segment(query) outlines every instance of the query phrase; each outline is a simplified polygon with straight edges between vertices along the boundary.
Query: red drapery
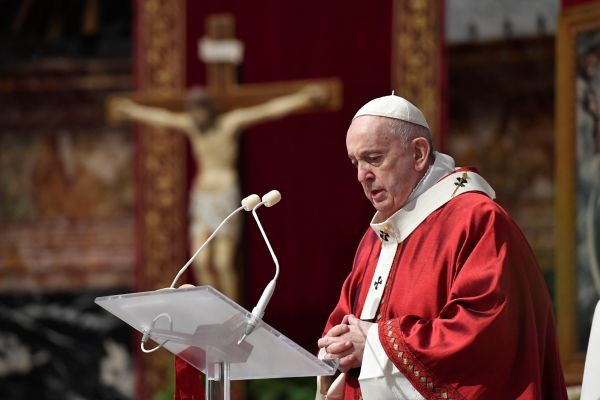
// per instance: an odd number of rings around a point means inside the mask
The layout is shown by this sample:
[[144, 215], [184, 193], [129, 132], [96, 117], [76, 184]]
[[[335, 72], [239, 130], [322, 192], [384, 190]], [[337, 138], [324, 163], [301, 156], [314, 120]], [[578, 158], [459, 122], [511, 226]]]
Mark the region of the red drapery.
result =
[[[204, 18], [211, 13], [232, 13], [236, 18], [236, 37], [245, 43], [244, 59], [241, 71], [241, 83], [251, 83], [327, 77], [338, 77], [343, 81], [344, 103], [340, 111], [297, 115], [249, 129], [243, 134], [239, 166], [242, 180], [242, 194], [264, 193], [273, 188], [281, 190], [283, 201], [272, 209], [261, 209], [259, 214], [281, 264], [281, 272], [275, 293], [265, 315], [265, 320], [284, 334], [311, 351], [316, 351], [316, 343], [329, 312], [337, 300], [340, 286], [351, 265], [354, 251], [364, 227], [368, 224], [372, 210], [356, 181], [355, 172], [347, 158], [345, 147], [345, 133], [354, 112], [367, 100], [390, 93], [390, 52], [392, 3], [359, 1], [344, 7], [338, 2], [309, 1], [293, 2], [265, 1], [258, 7], [256, 3], [244, 1], [188, 1], [187, 19], [188, 39], [187, 64], [188, 86], [202, 84], [205, 78], [203, 65], [197, 56], [197, 40], [204, 35]], [[242, 248], [244, 273], [245, 307], [251, 310], [274, 272], [273, 262], [252, 219], [247, 218]]]
[[561, 9], [567, 9], [567, 8], [579, 5], [588, 3], [599, 2], [598, 0], [561, 0]]

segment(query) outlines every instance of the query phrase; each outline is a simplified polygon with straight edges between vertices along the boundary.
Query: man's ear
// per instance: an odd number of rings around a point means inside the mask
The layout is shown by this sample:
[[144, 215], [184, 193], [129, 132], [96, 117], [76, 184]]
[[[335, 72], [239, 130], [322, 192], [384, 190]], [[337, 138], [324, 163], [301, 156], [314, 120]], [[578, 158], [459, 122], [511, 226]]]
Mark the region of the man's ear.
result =
[[413, 139], [412, 144], [414, 159], [415, 171], [421, 172], [425, 170], [429, 167], [430, 161], [431, 146], [426, 138], [422, 137], [417, 138]]

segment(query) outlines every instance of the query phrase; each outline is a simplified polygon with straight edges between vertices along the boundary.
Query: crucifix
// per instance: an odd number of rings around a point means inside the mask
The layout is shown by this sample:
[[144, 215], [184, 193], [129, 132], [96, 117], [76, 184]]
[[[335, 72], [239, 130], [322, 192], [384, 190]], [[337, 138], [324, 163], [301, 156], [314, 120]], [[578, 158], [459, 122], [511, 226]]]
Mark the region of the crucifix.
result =
[[[207, 17], [205, 25], [207, 33], [205, 37], [200, 39], [198, 46], [199, 58], [206, 63], [206, 94], [210, 96], [221, 111], [225, 111], [237, 108], [241, 108], [263, 103], [276, 97], [296, 92], [309, 85], [320, 86], [326, 93], [326, 99], [317, 107], [308, 107], [297, 111], [302, 112], [320, 110], [335, 111], [340, 109], [342, 104], [342, 84], [338, 78], [328, 78], [280, 81], [261, 83], [238, 84], [236, 74], [237, 65], [241, 63], [243, 56], [243, 44], [235, 38], [235, 27], [233, 14], [215, 14]], [[163, 107], [175, 111], [185, 109], [185, 94], [178, 92], [160, 91], [162, 92], [138, 92], [114, 95], [109, 97], [108, 101], [107, 114], [108, 121], [114, 124], [125, 122], [123, 118], [115, 109], [114, 102], [119, 99], [128, 98], [143, 105]]]
[[[115, 96], [108, 99], [108, 117], [110, 122], [133, 121], [181, 132], [188, 137], [199, 168], [192, 184], [190, 196], [190, 241], [192, 254], [200, 247], [229, 213], [239, 207], [241, 195], [237, 168], [238, 138], [244, 128], [294, 113], [316, 110], [337, 110], [341, 105], [341, 82], [336, 78], [289, 81], [254, 84], [238, 84], [235, 75], [236, 64], [241, 62], [242, 52], [241, 43], [235, 40], [233, 16], [221, 14], [207, 18], [207, 36], [200, 41], [199, 48], [201, 57], [207, 64], [207, 82], [205, 91], [192, 90], [188, 93], [135, 93]], [[210, 245], [194, 259], [193, 265], [196, 279], [199, 283], [214, 286], [234, 300], [239, 301], [239, 292], [235, 261], [241, 229], [241, 220], [239, 216], [225, 224], [214, 237]]]

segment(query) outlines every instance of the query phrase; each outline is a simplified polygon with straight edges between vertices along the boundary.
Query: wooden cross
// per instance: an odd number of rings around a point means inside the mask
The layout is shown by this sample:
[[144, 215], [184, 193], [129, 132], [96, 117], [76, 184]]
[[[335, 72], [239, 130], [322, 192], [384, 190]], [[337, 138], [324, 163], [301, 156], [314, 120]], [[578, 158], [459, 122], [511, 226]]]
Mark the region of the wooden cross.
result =
[[[239, 43], [235, 39], [235, 30], [234, 19], [231, 14], [215, 14], [207, 17], [206, 24], [207, 36], [201, 40], [201, 46], [208, 44], [208, 51], [205, 47], [204, 60], [206, 64], [206, 90], [219, 107], [223, 111], [260, 104], [276, 97], [296, 92], [309, 84], [321, 85], [328, 93], [328, 101], [319, 108], [322, 110], [336, 111], [342, 106], [342, 85], [340, 80], [336, 78], [313, 79], [250, 84], [238, 84], [236, 76], [236, 61], [231, 60], [239, 50]], [[112, 123], [122, 122], [115, 111], [113, 105], [113, 99], [127, 97], [138, 103], [150, 106], [162, 107], [174, 110], [183, 110], [185, 94], [179, 92], [140, 92], [128, 93], [110, 96], [108, 100], [108, 121]]]

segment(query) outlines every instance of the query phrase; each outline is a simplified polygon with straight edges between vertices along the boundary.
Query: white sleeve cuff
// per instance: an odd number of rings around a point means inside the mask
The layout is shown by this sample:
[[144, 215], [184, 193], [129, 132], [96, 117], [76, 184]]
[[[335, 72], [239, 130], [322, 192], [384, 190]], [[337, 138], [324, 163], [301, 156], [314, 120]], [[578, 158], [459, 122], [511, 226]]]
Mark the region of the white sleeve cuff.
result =
[[362, 395], [364, 400], [384, 400], [391, 399], [418, 400], [426, 400], [421, 395], [391, 361], [387, 356], [379, 340], [378, 324], [373, 324], [369, 329], [367, 335], [359, 379]]

